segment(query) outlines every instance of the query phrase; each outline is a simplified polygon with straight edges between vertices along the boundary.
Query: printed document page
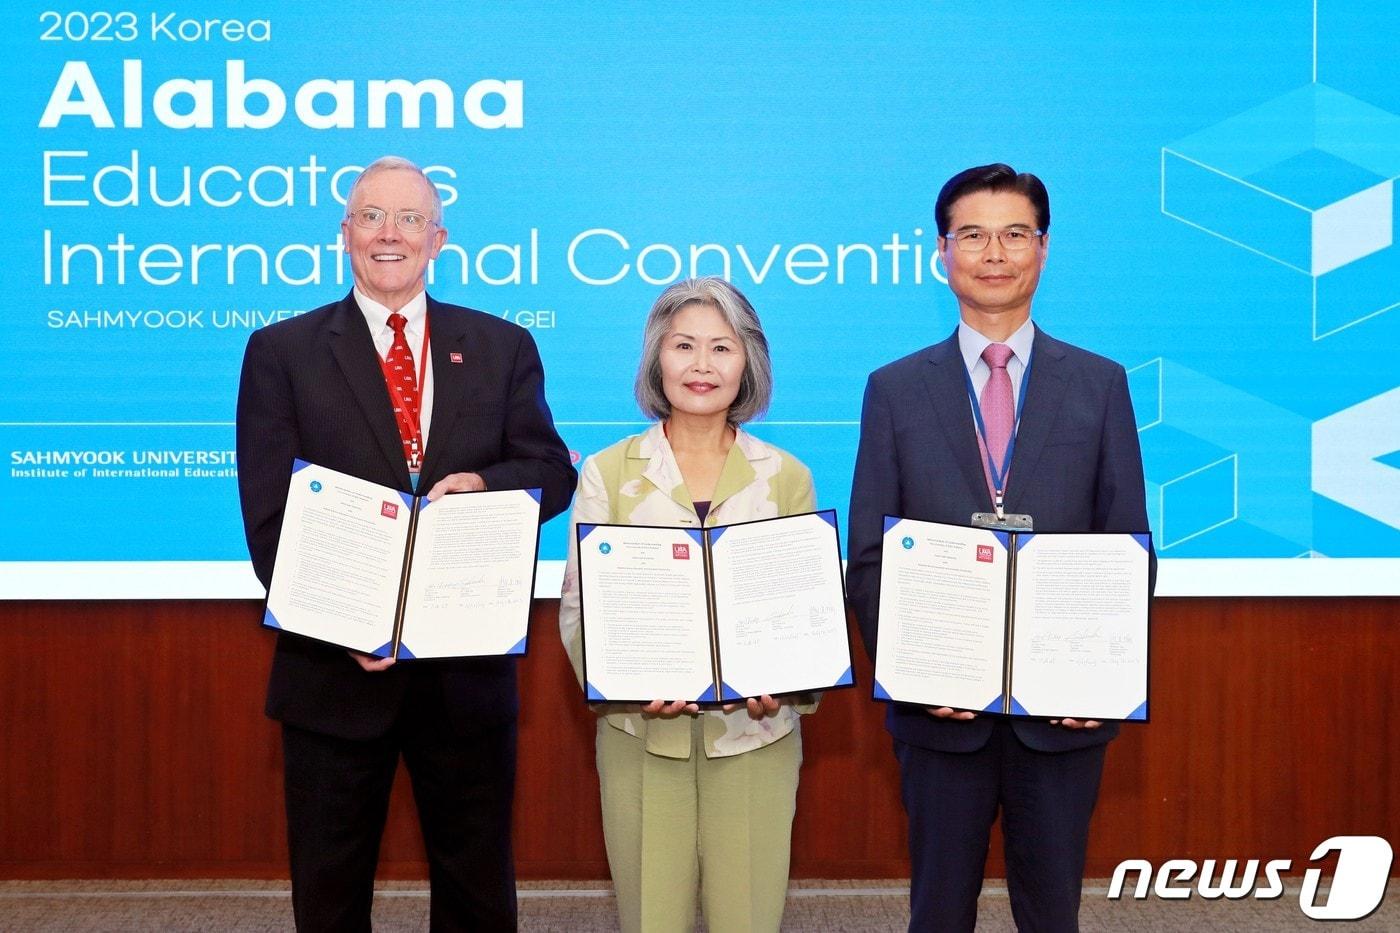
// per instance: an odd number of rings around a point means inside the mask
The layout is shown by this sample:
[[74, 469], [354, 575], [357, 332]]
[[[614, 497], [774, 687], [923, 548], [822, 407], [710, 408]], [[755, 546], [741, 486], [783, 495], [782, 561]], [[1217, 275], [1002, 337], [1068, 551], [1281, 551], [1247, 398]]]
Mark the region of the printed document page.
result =
[[1106, 719], [1144, 718], [1147, 693], [1149, 576], [1145, 536], [1122, 534], [1021, 535], [1017, 557], [1015, 621], [1012, 650], [1012, 695], [1028, 715]]
[[528, 628], [539, 525], [539, 501], [527, 490], [501, 490], [446, 495], [433, 502], [421, 500], [400, 639], [400, 657], [422, 658], [497, 655], [523, 652]]
[[709, 531], [717, 637], [725, 698], [819, 690], [847, 681], [851, 663], [835, 512], [828, 511], [739, 524]]
[[615, 525], [580, 525], [578, 545], [586, 690], [590, 700], [633, 702], [709, 699], [713, 691], [713, 668], [709, 629], [703, 551], [697, 530]]
[[291, 480], [279, 541], [277, 560], [267, 602], [267, 625], [368, 653], [378, 653], [392, 642], [396, 607], [411, 515], [411, 499], [394, 489], [297, 460]]
[[983, 529], [901, 519], [889, 525], [884, 537], [875, 677], [878, 687], [892, 700], [983, 711], [1000, 700], [1003, 689], [1007, 568], [1006, 534]]

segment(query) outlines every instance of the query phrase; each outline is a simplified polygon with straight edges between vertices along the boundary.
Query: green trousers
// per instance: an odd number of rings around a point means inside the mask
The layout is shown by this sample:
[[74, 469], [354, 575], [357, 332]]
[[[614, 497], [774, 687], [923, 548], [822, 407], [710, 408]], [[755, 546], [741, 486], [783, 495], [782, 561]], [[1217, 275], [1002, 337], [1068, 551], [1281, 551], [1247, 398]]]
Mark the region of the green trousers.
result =
[[643, 742], [599, 720], [596, 746], [605, 839], [623, 933], [688, 933], [694, 928], [697, 892], [710, 933], [778, 932], [785, 904], [790, 856], [790, 841], [801, 756], [800, 728], [772, 744], [733, 757], [706, 758], [702, 744], [702, 724], [698, 718], [693, 722], [690, 758], [667, 758], [646, 753]]

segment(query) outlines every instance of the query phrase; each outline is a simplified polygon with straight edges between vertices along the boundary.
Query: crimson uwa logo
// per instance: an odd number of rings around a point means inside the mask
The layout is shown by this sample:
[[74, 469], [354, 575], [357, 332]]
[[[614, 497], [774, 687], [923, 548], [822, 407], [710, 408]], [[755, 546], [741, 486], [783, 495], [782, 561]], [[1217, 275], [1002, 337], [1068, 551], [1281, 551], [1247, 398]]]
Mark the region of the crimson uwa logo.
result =
[[[1155, 868], [1147, 860], [1129, 859], [1116, 866], [1106, 897], [1120, 900], [1130, 872], [1138, 873], [1131, 897], [1144, 900], [1150, 892], [1162, 899], [1188, 899], [1195, 892], [1205, 899], [1279, 898], [1285, 891], [1280, 875], [1292, 867], [1291, 859], [1275, 859], [1262, 863], [1257, 859], [1225, 861], [1172, 859]], [[1379, 907], [1387, 886], [1394, 852], [1386, 839], [1376, 836], [1334, 836], [1317, 845], [1308, 859], [1314, 863], [1336, 852], [1339, 856], [1328, 894], [1319, 898], [1319, 888], [1323, 873], [1322, 868], [1309, 868], [1304, 872], [1298, 905], [1305, 915], [1315, 920], [1357, 920], [1367, 917]]]

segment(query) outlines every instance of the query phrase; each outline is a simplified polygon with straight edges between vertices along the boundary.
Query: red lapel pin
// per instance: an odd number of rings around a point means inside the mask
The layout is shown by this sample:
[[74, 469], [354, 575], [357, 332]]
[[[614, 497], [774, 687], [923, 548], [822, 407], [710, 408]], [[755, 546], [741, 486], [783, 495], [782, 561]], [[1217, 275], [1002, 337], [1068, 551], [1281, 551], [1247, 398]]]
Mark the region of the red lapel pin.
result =
[[463, 355], [459, 352], [449, 352], [449, 361], [454, 364], [461, 364], [463, 361]]

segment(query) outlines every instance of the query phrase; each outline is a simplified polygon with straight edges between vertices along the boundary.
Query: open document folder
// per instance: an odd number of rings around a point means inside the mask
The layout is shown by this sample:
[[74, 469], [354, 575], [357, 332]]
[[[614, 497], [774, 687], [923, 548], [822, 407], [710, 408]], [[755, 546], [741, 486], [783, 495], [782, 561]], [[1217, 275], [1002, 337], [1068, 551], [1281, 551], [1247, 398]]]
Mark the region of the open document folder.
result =
[[590, 702], [648, 702], [655, 699], [724, 703], [751, 697], [823, 690], [854, 684], [835, 511], [830, 510], [702, 529], [585, 523], [577, 526], [586, 694]]
[[1034, 533], [949, 525], [886, 516], [883, 545], [874, 698], [1008, 715], [1146, 721], [1148, 713], [1149, 539], [1148, 534]]
[[434, 501], [299, 460], [294, 465], [263, 624], [374, 656], [414, 659], [517, 654], [525, 653], [539, 536], [540, 490], [530, 489], [447, 494]]

